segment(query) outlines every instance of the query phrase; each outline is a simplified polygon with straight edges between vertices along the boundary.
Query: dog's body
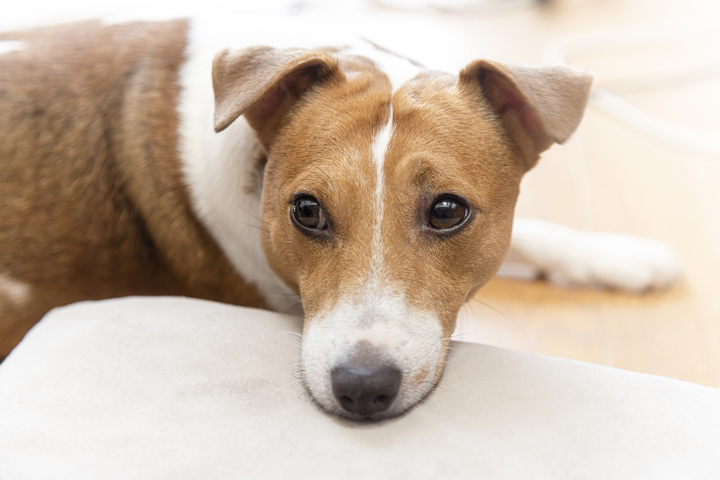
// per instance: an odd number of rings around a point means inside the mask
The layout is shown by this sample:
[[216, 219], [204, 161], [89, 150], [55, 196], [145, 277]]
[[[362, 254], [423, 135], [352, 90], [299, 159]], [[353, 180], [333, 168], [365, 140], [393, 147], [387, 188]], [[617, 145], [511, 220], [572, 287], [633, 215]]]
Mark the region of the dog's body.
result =
[[[147, 292], [189, 295], [254, 306], [267, 306], [255, 288], [242, 280], [194, 215], [186, 189], [178, 149], [178, 119], [174, 112], [179, 100], [178, 74], [184, 59], [187, 23], [177, 22], [103, 28], [99, 23], [73, 24], [12, 35], [27, 48], [0, 56], [2, 99], [0, 106], [3, 205], [0, 211], [0, 263], [4, 282], [16, 284], [17, 295], [1, 297], [2, 353], [6, 353], [49, 308], [72, 301]], [[73, 50], [98, 48], [96, 52]]]
[[[458, 76], [433, 72], [361, 40], [355, 46], [309, 50], [232, 44], [245, 49], [217, 53], [217, 40], [201, 41], [207, 35], [183, 19], [165, 22], [104, 25], [97, 21], [0, 35], [0, 95], [0, 354], [6, 354], [49, 308], [75, 301], [135, 294], [176, 294], [284, 311], [302, 303], [306, 325], [303, 356], [308, 387], [320, 404], [330, 411], [357, 417], [399, 414], [421, 399], [438, 380], [458, 310], [499, 268], [511, 243], [512, 217], [521, 177], [553, 141], [565, 141], [580, 121], [591, 77], [569, 69], [519, 67], [481, 61], [472, 63]], [[563, 281], [604, 284], [639, 290], [668, 283], [677, 273], [674, 257], [661, 245], [615, 236], [620, 262], [598, 262], [596, 253], [603, 248], [557, 226], [517, 222], [513, 259]]]

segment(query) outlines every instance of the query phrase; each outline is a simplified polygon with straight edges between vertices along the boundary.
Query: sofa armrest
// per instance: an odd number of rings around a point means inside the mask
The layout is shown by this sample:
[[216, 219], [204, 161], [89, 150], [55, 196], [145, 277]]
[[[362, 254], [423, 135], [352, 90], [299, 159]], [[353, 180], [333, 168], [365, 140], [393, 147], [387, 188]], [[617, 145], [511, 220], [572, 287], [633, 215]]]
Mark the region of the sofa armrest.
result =
[[27, 336], [0, 367], [0, 479], [61, 479], [148, 478], [197, 479], [442, 478], [609, 478], [716, 478], [720, 469], [720, 390], [685, 382], [572, 361], [474, 344], [454, 343], [440, 386], [425, 401], [399, 418], [373, 423], [352, 422], [326, 414], [310, 399], [298, 378], [300, 319], [264, 311], [184, 298], [138, 297], [76, 304], [51, 311]]

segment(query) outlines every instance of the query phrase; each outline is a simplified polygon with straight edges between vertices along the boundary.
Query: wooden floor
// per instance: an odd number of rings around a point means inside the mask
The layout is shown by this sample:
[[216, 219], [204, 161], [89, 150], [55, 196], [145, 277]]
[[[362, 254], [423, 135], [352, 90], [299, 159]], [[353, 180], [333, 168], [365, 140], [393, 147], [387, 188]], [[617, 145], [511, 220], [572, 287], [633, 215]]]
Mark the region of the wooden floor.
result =
[[[720, 157], [677, 147], [637, 130], [591, 104], [579, 130], [567, 145], [553, 147], [524, 181], [517, 215], [543, 219], [589, 230], [621, 232], [660, 239], [674, 245], [684, 263], [685, 275], [681, 283], [667, 291], [635, 296], [615, 292], [563, 289], [544, 283], [494, 279], [461, 311], [456, 339], [569, 358], [641, 372], [663, 375], [720, 388]], [[491, 48], [495, 58], [538, 63], [545, 45], [559, 36], [575, 32], [682, 17], [707, 3], [639, 0], [567, 0], [548, 8], [511, 8], [479, 11], [445, 17], [463, 28], [468, 38], [498, 38]], [[717, 133], [720, 137], [720, 77], [717, 73], [664, 88], [639, 89], [621, 96], [634, 105], [665, 120]], [[690, 57], [692, 45], [660, 45], [643, 49], [629, 48], [587, 53], [577, 59], [577, 65], [595, 70], [598, 84], [621, 81], [625, 74], [653, 79], [673, 72], [671, 67]], [[715, 52], [695, 60], [718, 66], [720, 59], [715, 46]]]

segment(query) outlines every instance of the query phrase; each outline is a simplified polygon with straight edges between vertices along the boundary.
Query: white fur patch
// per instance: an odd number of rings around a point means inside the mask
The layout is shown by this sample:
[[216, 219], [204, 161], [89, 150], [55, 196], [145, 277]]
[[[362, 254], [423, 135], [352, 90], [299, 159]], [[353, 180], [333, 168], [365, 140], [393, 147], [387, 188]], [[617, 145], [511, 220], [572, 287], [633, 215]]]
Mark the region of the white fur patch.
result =
[[269, 266], [263, 251], [260, 236], [263, 222], [260, 218], [260, 193], [248, 193], [244, 187], [251, 181], [249, 177], [252, 173], [254, 153], [259, 146], [255, 133], [242, 116], [221, 133], [214, 133], [212, 120], [214, 103], [213, 98], [211, 70], [212, 59], [217, 49], [211, 44], [204, 43], [197, 37], [203, 34], [191, 21], [189, 43], [186, 51], [187, 61], [181, 70], [179, 78], [182, 89], [178, 104], [178, 112], [180, 119], [180, 155], [193, 206], [199, 218], [219, 244], [236, 270], [248, 281], [256, 285], [273, 309], [286, 312], [299, 304], [299, 298], [275, 274]]
[[501, 274], [521, 267], [526, 277], [530, 272], [546, 274], [550, 280], [558, 283], [582, 286], [600, 286], [635, 292], [639, 292], [654, 288], [664, 288], [673, 283], [681, 274], [680, 262], [671, 246], [659, 241], [614, 233], [577, 231], [564, 226], [538, 220], [515, 219], [511, 249]]
[[376, 137], [373, 143], [373, 158], [377, 167], [378, 180], [377, 185], [378, 191], [381, 192], [384, 182], [383, 170], [385, 157], [393, 134], [393, 116], [392, 107], [390, 107], [389, 118], [387, 122]]
[[400, 414], [422, 399], [432, 389], [435, 376], [443, 361], [442, 330], [438, 318], [430, 313], [409, 311], [406, 298], [392, 292], [387, 288], [367, 291], [358, 305], [341, 300], [333, 310], [321, 318], [313, 319], [304, 333], [302, 355], [307, 385], [313, 396], [326, 410], [341, 415], [350, 416], [339, 405], [333, 394], [330, 374], [333, 368], [347, 361], [361, 342], [370, 344], [379, 356], [394, 363], [402, 371], [402, 381], [398, 395], [389, 410], [375, 414], [372, 418], [383, 418]]
[[376, 167], [375, 213], [374, 218], [374, 228], [372, 248], [372, 272], [370, 276], [371, 281], [378, 282], [384, 274], [384, 256], [381, 230], [384, 213], [384, 172], [385, 158], [393, 133], [393, 116], [392, 107], [390, 107], [389, 117], [386, 125], [382, 128], [373, 142], [372, 151], [373, 157]]
[[18, 41], [0, 41], [0, 55], [6, 53], [10, 52], [24, 50], [25, 46], [24, 42]]
[[0, 273], [0, 294], [8, 299], [13, 303], [17, 305], [21, 305], [25, 303], [30, 299], [31, 291], [30, 285], [16, 280], [5, 274]]

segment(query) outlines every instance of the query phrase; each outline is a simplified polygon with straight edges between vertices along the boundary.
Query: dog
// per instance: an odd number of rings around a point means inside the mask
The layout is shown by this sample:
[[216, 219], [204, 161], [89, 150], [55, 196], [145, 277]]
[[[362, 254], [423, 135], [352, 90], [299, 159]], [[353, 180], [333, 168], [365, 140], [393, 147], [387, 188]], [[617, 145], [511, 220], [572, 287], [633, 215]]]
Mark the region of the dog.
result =
[[0, 354], [6, 354], [49, 309], [76, 301], [131, 295], [183, 295], [284, 312], [300, 304], [304, 315], [303, 364], [307, 389], [323, 409], [345, 417], [378, 419], [402, 414], [428, 394], [440, 378], [459, 310], [498, 270], [505, 260], [563, 283], [594, 284], [637, 291], [669, 285], [678, 274], [677, 260], [668, 246], [657, 242], [618, 235], [577, 232], [558, 225], [512, 219], [521, 179], [550, 145], [564, 142], [580, 124], [593, 76], [567, 67], [514, 65], [478, 59], [454, 74], [432, 70], [363, 39], [330, 47], [260, 43], [248, 38], [263, 31], [245, 27], [235, 49], [219, 48], [213, 32], [185, 19], [152, 22], [82, 22], [0, 34]]

